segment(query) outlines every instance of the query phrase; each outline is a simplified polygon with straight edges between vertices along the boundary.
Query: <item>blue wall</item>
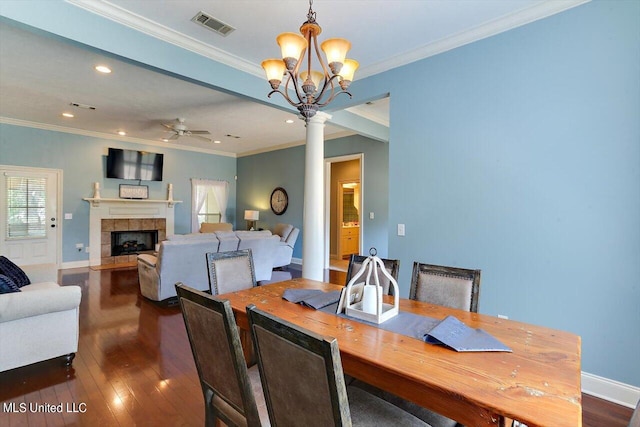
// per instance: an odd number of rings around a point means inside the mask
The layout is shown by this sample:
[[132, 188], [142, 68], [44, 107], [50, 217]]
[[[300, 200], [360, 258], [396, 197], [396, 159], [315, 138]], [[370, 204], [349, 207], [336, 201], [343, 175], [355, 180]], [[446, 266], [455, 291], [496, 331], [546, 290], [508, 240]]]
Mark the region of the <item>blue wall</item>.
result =
[[227, 213], [232, 220], [235, 216], [235, 201], [236, 187], [234, 177], [236, 173], [236, 158], [184, 151], [71, 134], [10, 125], [0, 123], [0, 164], [59, 169], [63, 170], [63, 213], [73, 213], [73, 220], [63, 220], [62, 253], [62, 262], [88, 261], [88, 253], [78, 252], [75, 248], [76, 242], [89, 246], [89, 203], [81, 199], [93, 196], [93, 182], [100, 182], [102, 198], [118, 198], [119, 183], [137, 184], [138, 181], [111, 179], [105, 179], [106, 152], [108, 147], [124, 148], [164, 153], [164, 167], [163, 182], [143, 182], [149, 186], [149, 199], [166, 199], [168, 182], [174, 185], [174, 198], [184, 202], [175, 205], [175, 232], [179, 234], [191, 232], [191, 178], [221, 179], [229, 182], [229, 201]]
[[[264, 228], [271, 228], [278, 222], [290, 223], [302, 230], [303, 213], [305, 146], [299, 146], [280, 150], [238, 158], [238, 173], [237, 224], [244, 224], [243, 215], [244, 209], [256, 209], [260, 211], [260, 219], [258, 226]], [[363, 219], [363, 248], [376, 247], [383, 258], [387, 253], [388, 201], [388, 144], [355, 135], [347, 137], [325, 141], [325, 158], [364, 153], [363, 209], [368, 219], [368, 212], [375, 212], [375, 220]], [[289, 197], [289, 205], [286, 212], [280, 216], [275, 215], [270, 209], [269, 197], [274, 188], [279, 186], [285, 188]], [[302, 234], [295, 245], [293, 257], [302, 259]]]
[[[640, 2], [592, 2], [493, 37], [371, 78], [352, 90], [357, 93], [386, 82], [391, 87], [389, 256], [401, 259], [400, 284], [406, 296], [412, 261], [483, 269], [479, 311], [574, 332], [582, 336], [584, 371], [640, 386], [640, 146]], [[395, 236], [395, 224], [406, 223], [406, 237]]]

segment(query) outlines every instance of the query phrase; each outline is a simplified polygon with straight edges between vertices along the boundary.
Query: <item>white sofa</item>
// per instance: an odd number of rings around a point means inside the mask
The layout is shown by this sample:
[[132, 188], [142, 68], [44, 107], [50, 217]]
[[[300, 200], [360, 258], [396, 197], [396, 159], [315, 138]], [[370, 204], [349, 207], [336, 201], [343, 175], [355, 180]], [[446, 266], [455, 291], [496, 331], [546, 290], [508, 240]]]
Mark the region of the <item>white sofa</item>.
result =
[[31, 284], [22, 287], [20, 292], [0, 294], [0, 372], [65, 355], [66, 364], [70, 365], [78, 349], [79, 327], [79, 307], [82, 293], [80, 286], [58, 286], [57, 281], [57, 267], [53, 263], [21, 267], [29, 278]]
[[175, 283], [180, 282], [199, 290], [209, 290], [208, 274], [205, 254], [209, 252], [219, 252], [251, 249], [257, 281], [271, 280], [276, 250], [281, 238], [268, 231], [219, 231], [214, 233], [198, 233], [168, 236], [160, 245], [157, 257], [149, 254], [138, 255], [138, 270], [140, 287], [142, 295], [152, 300], [162, 301], [176, 296]]
[[293, 251], [297, 239], [300, 231], [299, 229], [290, 224], [286, 224], [278, 223], [273, 230], [273, 234], [280, 236], [280, 241], [277, 248], [273, 267], [276, 268], [283, 267], [291, 264]]

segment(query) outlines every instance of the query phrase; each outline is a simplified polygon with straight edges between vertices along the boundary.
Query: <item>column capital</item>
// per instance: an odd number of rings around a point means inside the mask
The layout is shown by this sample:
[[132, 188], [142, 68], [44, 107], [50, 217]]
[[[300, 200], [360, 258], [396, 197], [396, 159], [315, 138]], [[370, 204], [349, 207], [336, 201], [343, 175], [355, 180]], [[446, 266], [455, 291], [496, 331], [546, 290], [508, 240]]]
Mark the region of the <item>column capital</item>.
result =
[[332, 118], [333, 117], [329, 114], [321, 111], [318, 111], [314, 116], [309, 119], [308, 123], [320, 124], [324, 124], [324, 123]]

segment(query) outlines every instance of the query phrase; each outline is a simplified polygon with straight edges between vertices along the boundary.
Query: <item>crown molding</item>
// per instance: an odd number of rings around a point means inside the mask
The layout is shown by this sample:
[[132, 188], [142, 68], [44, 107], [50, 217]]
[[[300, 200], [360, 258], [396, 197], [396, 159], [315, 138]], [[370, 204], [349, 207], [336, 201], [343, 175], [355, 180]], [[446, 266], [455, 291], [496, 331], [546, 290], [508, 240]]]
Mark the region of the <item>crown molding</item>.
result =
[[64, 0], [68, 3], [153, 37], [182, 48], [242, 71], [264, 79], [264, 73], [261, 67], [246, 60], [174, 30], [141, 16], [106, 1], [86, 0]]
[[205, 149], [197, 147], [192, 147], [184, 145], [177, 146], [173, 144], [156, 141], [152, 140], [122, 136], [106, 133], [85, 130], [43, 123], [29, 121], [0, 116], [0, 123], [18, 126], [79, 135], [92, 137], [102, 139], [114, 140], [147, 145], [177, 150], [203, 153], [235, 158], [239, 155], [232, 153]]
[[389, 59], [358, 69], [358, 80], [380, 73], [463, 46], [536, 21], [591, 1], [592, 0], [547, 0], [545, 2], [482, 24], [476, 27], [423, 46], [419, 48], [399, 54]]
[[[389, 59], [358, 69], [358, 79], [364, 78], [377, 74], [466, 45], [547, 17], [591, 1], [592, 0], [547, 0], [547, 1], [485, 23], [474, 28], [437, 41], [413, 50], [401, 53]], [[130, 12], [105, 0], [65, 0], [66, 2], [151, 36], [261, 78], [264, 77], [261, 67], [239, 57], [166, 27], [139, 15]]]

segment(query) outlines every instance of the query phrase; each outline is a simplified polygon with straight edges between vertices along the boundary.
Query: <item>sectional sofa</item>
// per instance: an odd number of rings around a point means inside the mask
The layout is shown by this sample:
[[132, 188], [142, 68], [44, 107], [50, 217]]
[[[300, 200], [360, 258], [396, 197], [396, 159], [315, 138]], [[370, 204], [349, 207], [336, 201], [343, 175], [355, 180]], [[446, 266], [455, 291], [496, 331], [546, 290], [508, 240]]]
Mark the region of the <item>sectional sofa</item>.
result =
[[152, 300], [162, 301], [176, 296], [174, 284], [180, 282], [199, 290], [209, 290], [208, 275], [205, 254], [209, 252], [219, 252], [251, 249], [252, 253], [257, 281], [267, 281], [271, 279], [277, 249], [280, 244], [281, 237], [266, 231], [219, 231], [212, 233], [198, 233], [167, 236], [167, 240], [161, 242], [157, 256], [146, 254], [138, 255], [138, 270], [140, 287], [142, 295]]

